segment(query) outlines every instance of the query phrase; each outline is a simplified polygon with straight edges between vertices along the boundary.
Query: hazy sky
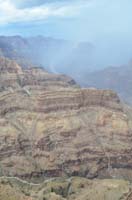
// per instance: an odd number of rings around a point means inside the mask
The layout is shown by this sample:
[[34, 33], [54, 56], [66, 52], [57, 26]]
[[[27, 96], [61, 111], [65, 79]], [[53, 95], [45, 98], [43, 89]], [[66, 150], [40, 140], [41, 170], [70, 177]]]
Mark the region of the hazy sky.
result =
[[[86, 40], [94, 43], [98, 47], [102, 50], [102, 54], [105, 50], [107, 52], [107, 56], [112, 53], [114, 57], [116, 51], [115, 65], [120, 58], [120, 62], [124, 62], [132, 56], [131, 45], [132, 47], [132, 0], [0, 0], [0, 35], [15, 35], [20, 34], [25, 36], [36, 35], [42, 35], [60, 38], [75, 40]], [[124, 58], [121, 57], [125, 54]], [[113, 48], [113, 52], [111, 51]]]
[[0, 0], [0, 34], [10, 34], [35, 35], [42, 34], [50, 36], [60, 37], [64, 38], [82, 40], [98, 40], [98, 38], [111, 37], [119, 37], [119, 33], [121, 38], [126, 37], [130, 37], [132, 33], [132, 26], [131, 28], [132, 20], [132, 0]]

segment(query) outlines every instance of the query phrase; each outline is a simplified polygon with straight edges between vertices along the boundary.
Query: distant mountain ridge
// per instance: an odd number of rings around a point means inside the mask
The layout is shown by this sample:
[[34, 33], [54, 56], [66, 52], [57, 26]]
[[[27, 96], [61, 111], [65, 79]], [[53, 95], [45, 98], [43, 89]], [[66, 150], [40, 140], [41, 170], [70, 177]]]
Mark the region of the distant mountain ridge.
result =
[[81, 85], [89, 87], [94, 87], [100, 89], [111, 89], [117, 92], [123, 100], [124, 100], [128, 103], [132, 104], [132, 64], [131, 62], [128, 64], [123, 66], [117, 67], [109, 67], [102, 70], [96, 71], [85, 75], [80, 81]]
[[91, 65], [92, 52], [94, 48], [94, 46], [90, 43], [86, 42], [82, 42], [78, 43], [70, 41], [63, 40], [40, 36], [34, 37], [24, 38], [20, 36], [0, 36], [0, 55], [15, 60], [19, 63], [24, 66], [31, 65], [31, 64], [39, 66], [44, 66], [48, 70], [51, 72], [58, 73], [74, 74], [79, 73], [87, 67]]

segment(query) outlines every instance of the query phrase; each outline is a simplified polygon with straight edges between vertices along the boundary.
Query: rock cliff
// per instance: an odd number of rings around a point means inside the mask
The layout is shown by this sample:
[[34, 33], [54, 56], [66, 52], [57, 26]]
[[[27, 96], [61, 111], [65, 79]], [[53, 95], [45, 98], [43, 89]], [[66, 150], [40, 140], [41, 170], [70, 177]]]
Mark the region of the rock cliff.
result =
[[34, 67], [27, 69], [23, 69], [16, 63], [5, 58], [0, 58], [0, 176], [14, 176], [26, 179], [45, 179], [45, 177], [72, 176], [84, 176], [88, 178], [92, 178], [99, 177], [99, 178], [108, 177], [124, 178], [132, 180], [132, 149], [131, 145], [132, 137], [132, 133], [131, 129], [132, 125], [130, 115], [125, 110], [116, 93], [110, 90], [101, 90], [81, 88], [70, 78], [66, 76], [50, 74], [41, 68]]

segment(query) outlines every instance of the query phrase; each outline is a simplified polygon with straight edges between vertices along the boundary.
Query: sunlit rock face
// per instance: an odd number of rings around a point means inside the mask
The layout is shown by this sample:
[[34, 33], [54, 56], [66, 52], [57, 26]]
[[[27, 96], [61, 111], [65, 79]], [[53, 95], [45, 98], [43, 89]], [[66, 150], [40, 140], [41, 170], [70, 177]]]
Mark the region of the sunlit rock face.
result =
[[128, 108], [126, 112], [116, 93], [110, 90], [82, 89], [69, 77], [62, 75], [49, 74], [41, 68], [36, 68], [22, 69], [21, 66], [14, 62], [4, 58], [0, 58], [0, 67], [1, 71], [0, 76], [0, 150], [0, 171], [1, 175], [14, 176], [25, 178], [35, 178], [63, 176], [84, 176], [88, 178], [101, 177], [108, 177], [127, 178], [132, 179], [132, 150], [131, 143], [132, 139], [131, 128], [132, 124]]

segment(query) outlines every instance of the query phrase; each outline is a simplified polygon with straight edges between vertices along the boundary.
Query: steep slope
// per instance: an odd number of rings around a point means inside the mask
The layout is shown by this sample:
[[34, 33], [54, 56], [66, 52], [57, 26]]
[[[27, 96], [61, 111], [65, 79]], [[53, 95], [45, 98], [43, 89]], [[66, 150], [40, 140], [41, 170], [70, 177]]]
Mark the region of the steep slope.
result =
[[131, 145], [132, 137], [131, 129], [132, 125], [131, 118], [124, 109], [116, 93], [110, 90], [80, 89], [71, 78], [61, 75], [50, 74], [40, 68], [22, 69], [17, 63], [1, 57], [0, 62], [0, 84], [1, 88], [0, 97], [0, 172], [1, 176], [15, 176], [27, 179], [44, 179], [48, 177], [65, 176], [63, 175], [71, 176], [75, 175], [84, 176], [88, 178], [101, 177], [112, 177], [132, 179], [132, 159], [131, 161], [132, 151]]
[[100, 89], [104, 88], [105, 89], [111, 89], [115, 91], [119, 94], [122, 99], [131, 104], [132, 104], [132, 63], [128, 63], [130, 64], [124, 66], [118, 67], [113, 67], [105, 68], [104, 70], [96, 71], [92, 73], [88, 74], [80, 80], [80, 83], [88, 87], [95, 87]]

